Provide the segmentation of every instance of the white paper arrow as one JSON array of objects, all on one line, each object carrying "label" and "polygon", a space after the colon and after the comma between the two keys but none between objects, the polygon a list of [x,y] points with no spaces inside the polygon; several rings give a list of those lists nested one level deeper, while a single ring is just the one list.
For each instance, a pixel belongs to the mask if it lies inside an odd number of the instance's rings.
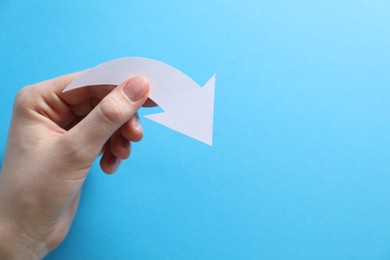
[{"label": "white paper arrow", "polygon": [[91,69],[72,82],[63,92],[83,87],[94,85],[119,85],[122,81],[134,76],[143,76],[148,79],[150,86],[150,93],[149,97],[154,101],[165,111],[157,114],[146,115],[145,117],[169,128],[212,146],[212,141],[213,119],[214,103],[215,75],[213,75],[209,81],[202,88],[189,77],[177,69],[169,65],[159,61],[145,58],[135,57],[127,57],[113,60],[103,63]]}]

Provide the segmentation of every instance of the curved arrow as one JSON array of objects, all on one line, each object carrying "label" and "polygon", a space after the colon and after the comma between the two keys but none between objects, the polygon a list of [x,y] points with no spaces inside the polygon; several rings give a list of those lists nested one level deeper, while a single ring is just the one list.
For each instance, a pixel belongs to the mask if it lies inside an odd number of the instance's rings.
[{"label": "curved arrow", "polygon": [[215,74],[202,88],[189,77],[177,69],[169,65],[159,61],[145,58],[133,57],[112,60],[101,64],[93,68],[82,75],[65,88],[64,92],[86,86],[107,84],[108,85],[117,85],[130,77],[140,75],[148,79],[150,84],[150,93],[149,97],[154,101],[162,108],[164,112],[155,114],[147,115],[145,117],[169,128],[205,143],[211,146],[212,142],[213,118],[214,104]]}]

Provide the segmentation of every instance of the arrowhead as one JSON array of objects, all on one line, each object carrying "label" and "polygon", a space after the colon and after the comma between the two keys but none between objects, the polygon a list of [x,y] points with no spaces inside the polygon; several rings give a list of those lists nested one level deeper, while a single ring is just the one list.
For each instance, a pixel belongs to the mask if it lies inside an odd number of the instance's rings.
[{"label": "arrowhead", "polygon": [[189,95],[183,97],[179,100],[172,100],[172,104],[168,108],[163,108],[165,112],[143,116],[149,119],[174,130],[212,146],[213,125],[215,80],[215,75],[213,75],[203,88],[199,88]]}]

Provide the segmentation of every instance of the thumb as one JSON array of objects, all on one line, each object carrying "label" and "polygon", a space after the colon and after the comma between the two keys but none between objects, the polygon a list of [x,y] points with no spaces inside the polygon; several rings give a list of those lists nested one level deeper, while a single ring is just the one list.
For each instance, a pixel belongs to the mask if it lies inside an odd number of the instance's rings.
[{"label": "thumb", "polygon": [[116,131],[126,122],[132,118],[136,113],[138,109],[142,106],[148,97],[149,93],[149,85],[146,79],[142,77],[136,77],[122,83],[105,97],[101,101],[87,116],[74,127],[65,134],[64,139],[71,139],[66,143],[71,143],[77,146],[76,150],[81,150],[92,155],[97,156],[106,142],[112,135]]}]

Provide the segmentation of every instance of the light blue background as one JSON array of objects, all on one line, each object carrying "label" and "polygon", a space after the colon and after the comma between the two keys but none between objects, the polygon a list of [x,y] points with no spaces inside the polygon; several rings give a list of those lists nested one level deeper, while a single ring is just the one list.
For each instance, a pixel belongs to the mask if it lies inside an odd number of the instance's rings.
[{"label": "light blue background", "polygon": [[79,210],[67,240],[47,259],[372,259],[390,259],[390,2],[386,0],[340,0],[314,1],[310,0],[172,1],[143,0],[131,1],[36,1],[0,0],[0,118],[0,155],[4,153],[7,130],[11,115],[12,99],[22,86],[93,66],[110,59],[127,56],[143,56],[161,60],[180,69],[202,85],[217,72],[215,110],[214,146],[210,147],[144,119],[145,139],[134,146],[133,155],[114,176],[103,175],[96,164],[92,170],[85,185]]}]

